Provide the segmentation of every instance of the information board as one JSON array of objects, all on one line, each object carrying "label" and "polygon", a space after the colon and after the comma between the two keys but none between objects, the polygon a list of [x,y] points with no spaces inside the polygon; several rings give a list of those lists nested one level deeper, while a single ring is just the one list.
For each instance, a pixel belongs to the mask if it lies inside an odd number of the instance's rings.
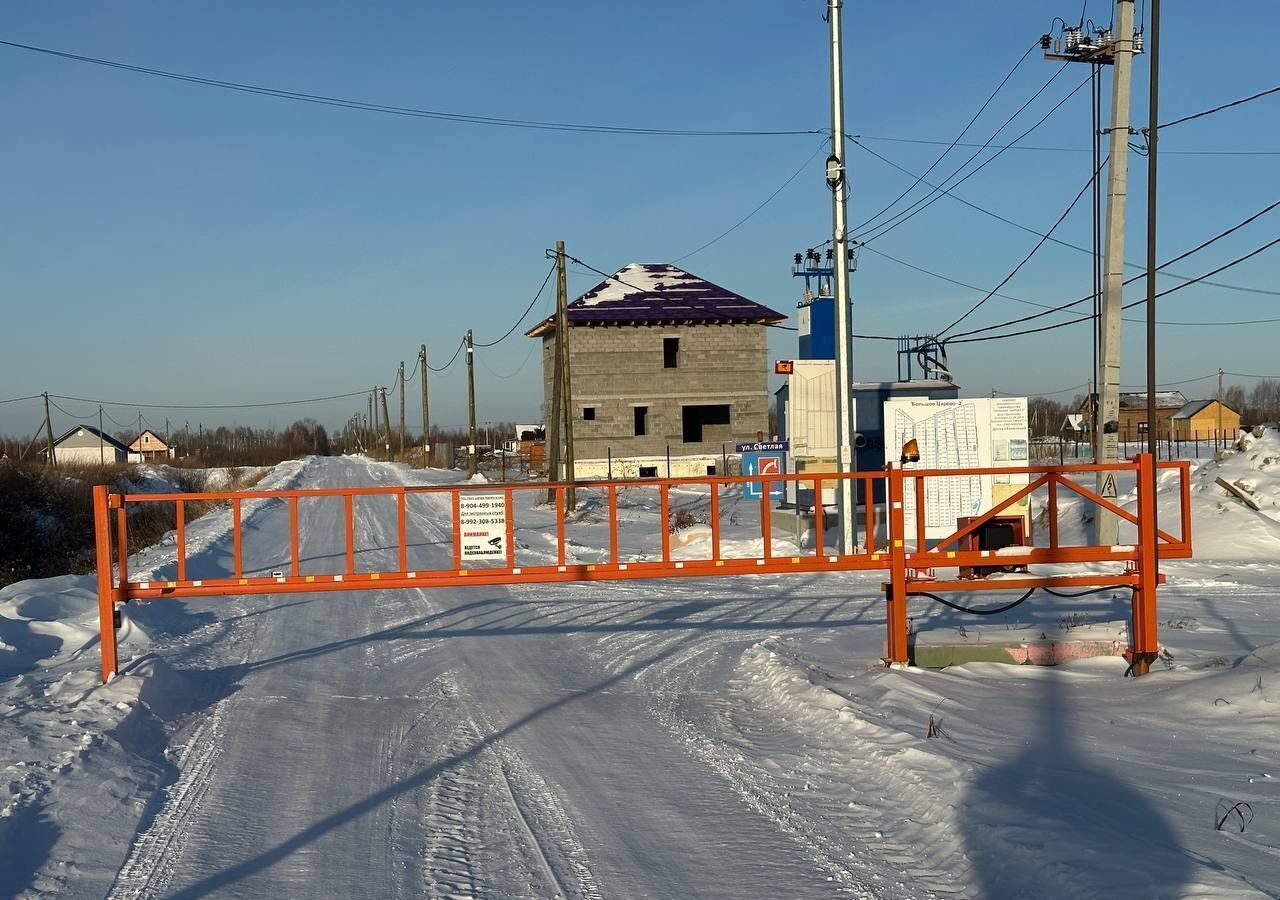
[{"label": "information board", "polygon": [[[1028,466],[1027,398],[934,399],[910,398],[885,402],[886,447],[891,457],[909,440],[915,439],[920,449],[920,461],[905,468],[938,469],[1020,467]],[[994,475],[962,475],[927,479],[925,486],[926,538],[933,539],[945,538],[956,531],[958,518],[980,515],[1028,483],[1026,474]],[[907,534],[915,533],[915,482],[909,478],[905,484],[904,509]],[[1009,515],[1028,515],[1029,505],[1025,499],[1008,510]]]},{"label": "information board", "polygon": [[505,495],[501,493],[478,493],[462,492],[459,497],[459,539],[461,543],[461,558],[464,562],[471,561],[494,560],[505,561],[507,520]]}]

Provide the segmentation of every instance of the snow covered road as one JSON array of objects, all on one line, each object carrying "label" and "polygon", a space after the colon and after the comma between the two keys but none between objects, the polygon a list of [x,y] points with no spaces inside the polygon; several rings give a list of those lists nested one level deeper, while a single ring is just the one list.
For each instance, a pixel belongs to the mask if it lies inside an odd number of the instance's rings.
[{"label": "snow covered road", "polygon": [[[126,640],[122,676],[104,689],[87,688],[92,667],[73,652],[59,681],[83,690],[40,726],[55,750],[86,729],[68,773],[15,807],[25,824],[53,821],[62,831],[32,831],[32,863],[0,868],[20,881],[19,897],[725,897],[1280,897],[1280,721],[1274,699],[1280,682],[1280,567],[1266,548],[1236,558],[1171,564],[1161,604],[1161,640],[1173,653],[1154,678],[1123,679],[1123,662],[1104,658],[1052,669],[975,664],[942,671],[887,671],[877,664],[884,636],[883,602],[874,576],[816,575],[360,592],[131,603],[126,616],[147,642]],[[1123,619],[1122,596],[1036,603],[987,621],[924,605],[912,612],[922,629],[963,635],[1014,625],[1051,628]],[[456,479],[355,458],[314,458],[280,467],[271,486],[333,487]],[[303,571],[339,571],[344,563],[342,502],[311,501],[301,519]],[[450,560],[448,501],[420,494],[408,503],[411,567]],[[246,569],[267,572],[288,560],[288,514],[282,504],[261,504],[246,515]],[[391,499],[356,503],[357,567],[392,567],[396,524]],[[191,527],[196,572],[225,572],[229,534],[215,513]],[[657,518],[643,494],[632,494],[621,514],[623,544],[651,539]],[[599,552],[601,527],[588,499],[569,531],[578,558]],[[547,553],[552,519],[521,509],[520,553]],[[1248,527],[1232,508],[1196,510],[1230,523],[1205,544],[1227,547]],[[1245,833],[1213,827],[1229,804],[1243,800],[1254,811]],[[159,546],[133,568],[172,566],[172,547]],[[725,517],[750,535],[755,525],[725,497]],[[117,708],[133,710],[113,732],[94,722]],[[929,715],[936,715],[941,737],[924,737]],[[14,700],[9,720],[22,725],[25,706]]]}]

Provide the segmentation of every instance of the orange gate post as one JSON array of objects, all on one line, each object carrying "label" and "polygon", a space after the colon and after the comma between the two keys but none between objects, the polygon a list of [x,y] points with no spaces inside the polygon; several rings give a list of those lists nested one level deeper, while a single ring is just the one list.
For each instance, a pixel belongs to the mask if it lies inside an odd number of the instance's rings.
[{"label": "orange gate post", "polygon": [[886,650],[886,661],[890,664],[908,664],[908,634],[906,608],[907,600],[907,573],[905,544],[904,475],[901,464],[891,462],[888,467],[888,537],[890,560],[890,581],[886,594],[887,635]]},{"label": "orange gate post", "polygon": [[114,596],[108,499],[108,489],[106,485],[94,485],[93,492],[95,546],[98,600],[99,604],[102,675],[105,684],[117,671],[117,648],[114,615]]},{"label": "orange gate post", "polygon": [[1158,641],[1156,615],[1156,591],[1158,580],[1158,544],[1156,498],[1154,489],[1156,469],[1152,454],[1145,453],[1137,455],[1138,535],[1138,583],[1133,592],[1131,635],[1131,645],[1126,654],[1131,663],[1135,675],[1146,675],[1158,654]]}]

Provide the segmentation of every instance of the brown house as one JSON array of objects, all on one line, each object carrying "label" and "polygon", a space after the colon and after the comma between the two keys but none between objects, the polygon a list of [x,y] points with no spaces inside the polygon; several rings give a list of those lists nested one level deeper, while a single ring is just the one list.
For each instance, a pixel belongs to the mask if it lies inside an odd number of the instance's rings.
[{"label": "brown house", "polygon": [[134,461],[151,461],[168,459],[175,456],[175,449],[153,431],[149,429],[143,431],[129,446],[129,460]]},{"label": "brown house", "polygon": [[[1119,440],[1126,441],[1144,439],[1147,434],[1147,396],[1145,392],[1120,393],[1119,400]],[[1165,439],[1170,437],[1171,419],[1174,414],[1188,405],[1188,401],[1180,391],[1161,391],[1156,393],[1157,438]],[[1085,398],[1079,409],[1087,430],[1091,430],[1093,413],[1097,402],[1097,394]]]},{"label": "brown house", "polygon": [[1215,400],[1190,401],[1171,416],[1173,439],[1181,441],[1235,439],[1239,433],[1241,421],[1240,413],[1230,407]]}]

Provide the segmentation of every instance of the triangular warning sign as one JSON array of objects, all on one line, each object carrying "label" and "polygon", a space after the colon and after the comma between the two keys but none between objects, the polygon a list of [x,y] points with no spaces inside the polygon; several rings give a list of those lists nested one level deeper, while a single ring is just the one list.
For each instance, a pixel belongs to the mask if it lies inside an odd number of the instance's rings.
[{"label": "triangular warning sign", "polygon": [[1100,494],[1103,498],[1112,499],[1117,498],[1117,492],[1114,474],[1109,472],[1104,479]]}]

